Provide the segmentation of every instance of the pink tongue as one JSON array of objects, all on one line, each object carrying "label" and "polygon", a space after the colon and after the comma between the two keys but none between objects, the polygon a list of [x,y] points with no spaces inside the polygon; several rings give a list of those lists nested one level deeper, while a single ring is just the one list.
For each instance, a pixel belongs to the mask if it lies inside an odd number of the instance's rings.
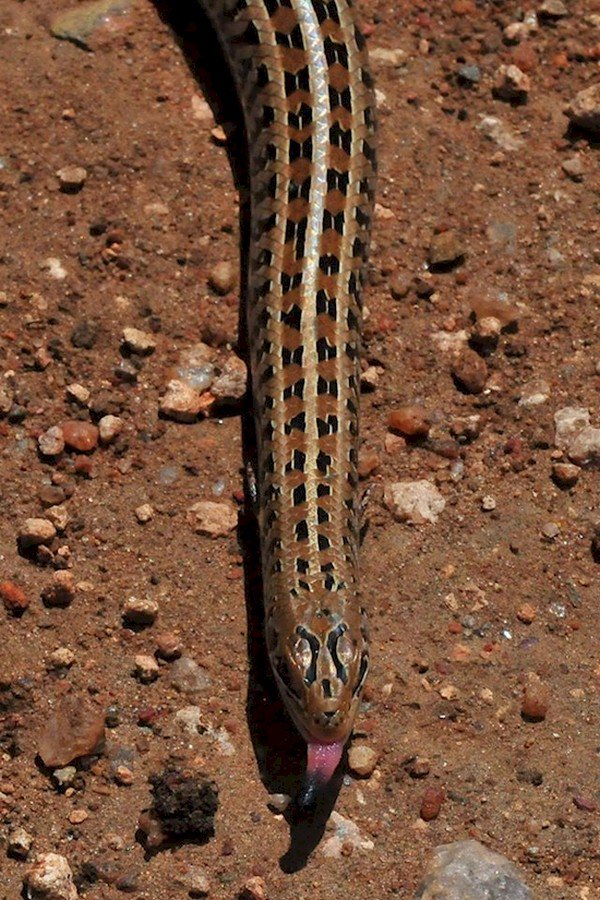
[{"label": "pink tongue", "polygon": [[316,776],[320,781],[327,782],[331,778],[337,767],[341,758],[344,746],[343,742],[332,743],[328,744],[324,743],[309,741],[308,745],[307,776]]}]

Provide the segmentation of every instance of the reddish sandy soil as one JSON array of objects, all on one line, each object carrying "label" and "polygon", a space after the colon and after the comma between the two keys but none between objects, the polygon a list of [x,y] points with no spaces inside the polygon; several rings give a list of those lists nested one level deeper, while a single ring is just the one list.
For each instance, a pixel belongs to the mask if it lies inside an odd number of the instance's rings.
[{"label": "reddish sandy soil", "polygon": [[[233,898],[251,875],[263,876],[270,899],[412,897],[435,845],[472,836],[517,862],[537,898],[600,897],[599,591],[591,541],[600,503],[598,471],[584,466],[574,487],[561,489],[553,480],[555,411],[568,406],[586,407],[600,426],[598,147],[588,134],[568,131],[564,105],[598,76],[599,27],[593,0],[568,2],[570,16],[540,26],[524,47],[504,44],[501,31],[523,8],[516,2],[359,3],[371,48],[403,50],[397,66],[374,55],[373,68],[380,94],[380,183],[368,290],[365,359],[381,368],[376,390],[364,395],[362,435],[374,485],[425,478],[436,484],[447,503],[437,522],[414,527],[394,521],[376,489],[362,555],[362,585],[372,624],[372,671],[355,739],[380,753],[375,773],[363,781],[347,774],[335,806],[374,846],[329,858],[322,852],[332,826],[294,827],[267,807],[269,793],[294,789],[303,751],[276,702],[256,637],[260,599],[253,588],[251,527],[215,540],[192,533],[185,511],[199,499],[234,503],[242,487],[241,417],[205,418],[189,425],[158,418],[158,405],[179,353],[202,338],[225,358],[237,340],[238,288],[221,298],[207,284],[216,263],[239,261],[238,199],[226,150],[195,98],[206,92],[222,125],[235,107],[214,101],[224,83],[211,39],[165,3],[137,1],[130,14],[94,37],[92,53],[49,34],[47,2],[5,0],[0,6],[1,139],[0,374],[14,405],[0,420],[0,576],[22,588],[30,605],[20,618],[0,609],[0,741],[0,838],[21,825],[34,837],[34,850],[64,854],[89,900],[131,895],[156,900],[188,896],[190,865],[204,869],[214,898]],[[147,855],[136,837],[138,815],[150,802],[148,779],[170,760],[205,772],[218,784],[220,800],[213,839]],[[66,693],[118,711],[101,757],[85,765],[72,790],[61,793],[35,755],[43,725]],[[487,384],[477,395],[459,390],[435,335],[473,331],[472,306],[504,297],[517,321],[485,356]],[[103,411],[124,419],[123,435],[82,462],[69,450],[54,462],[38,455],[37,436],[69,418],[95,422]],[[154,653],[161,632],[178,634],[185,653],[204,667],[211,684],[191,698],[175,690],[165,661],[155,682],[145,685],[132,675],[135,655]],[[63,492],[70,522],[41,561],[18,554],[16,537],[25,518],[43,516],[52,479]],[[388,412],[406,402],[421,403],[435,422],[430,443],[405,446],[388,438]],[[517,58],[532,80],[526,104],[511,105],[491,93],[496,70]],[[158,348],[138,368],[117,371],[124,325],[154,333]],[[434,234],[455,228],[465,259],[445,272],[428,274],[425,259]],[[157,600],[158,622],[138,632],[123,626],[120,607],[131,594]],[[78,590],[68,608],[47,608],[40,594],[66,559]],[[523,686],[534,672],[549,695],[545,719],[534,723],[521,716]],[[0,898],[18,898],[26,865],[2,851]],[[88,179],[75,195],[61,192],[56,172],[67,165],[84,166]],[[489,115],[520,140],[516,149],[503,148],[477,128]],[[425,824],[418,812],[430,786],[446,792],[437,818]],[[191,735],[174,719],[178,709],[198,706],[205,733]],[[478,432],[469,443],[454,439],[458,419],[479,415]],[[48,658],[60,646],[75,654],[70,669],[56,670]],[[518,405],[535,381],[545,381],[543,404]],[[87,407],[70,400],[64,388],[76,382],[91,391]],[[116,783],[113,761],[128,758],[134,783]],[[463,65],[479,66],[480,81],[469,88],[456,75]],[[415,756],[429,760],[429,774],[412,778]],[[149,502],[154,518],[140,525],[133,511]],[[73,334],[91,334],[90,347],[74,346]],[[484,512],[482,498],[493,497],[495,508]],[[574,175],[562,168],[576,158]]]}]

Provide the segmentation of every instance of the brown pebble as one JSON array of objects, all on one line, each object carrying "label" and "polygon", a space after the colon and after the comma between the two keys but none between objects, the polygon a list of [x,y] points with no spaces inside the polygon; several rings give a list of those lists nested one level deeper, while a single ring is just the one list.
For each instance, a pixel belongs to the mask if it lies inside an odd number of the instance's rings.
[{"label": "brown pebble", "polygon": [[580,477],[581,471],[580,467],[574,464],[565,462],[561,463],[560,462],[554,464],[552,468],[552,476],[554,481],[561,487],[571,487],[575,485]]},{"label": "brown pebble", "polygon": [[524,603],[517,611],[517,617],[522,623],[527,624],[531,624],[534,620],[536,616],[537,612],[534,606],[528,603]]},{"label": "brown pebble", "polygon": [[413,437],[418,437],[425,436],[429,433],[430,425],[426,411],[422,406],[410,404],[402,406],[390,411],[388,418],[388,426],[391,430],[399,432],[404,436]]},{"label": "brown pebble", "polygon": [[399,274],[393,278],[389,285],[390,293],[395,300],[400,300],[406,297],[411,290],[412,282],[413,281],[411,276],[407,274]]},{"label": "brown pebble", "polygon": [[513,63],[523,72],[528,73],[532,72],[537,68],[538,62],[537,52],[531,43],[525,41],[514,47],[511,53]]},{"label": "brown pebble", "polygon": [[537,722],[545,720],[548,710],[550,698],[550,691],[548,686],[542,682],[538,675],[534,671],[526,674],[525,679],[523,697],[521,707],[521,716],[528,721]]},{"label": "brown pebble", "polygon": [[70,812],[68,819],[71,824],[82,824],[89,817],[89,813],[83,809],[75,809]]},{"label": "brown pebble", "polygon": [[378,752],[374,749],[366,745],[353,744],[350,748],[348,755],[348,764],[353,773],[361,777],[369,777],[373,772],[378,760]]},{"label": "brown pebble", "polygon": [[236,275],[236,269],[231,261],[225,260],[216,264],[209,273],[208,280],[210,286],[217,294],[224,295],[230,292],[234,287]]},{"label": "brown pebble", "polygon": [[384,448],[386,453],[390,455],[400,454],[399,453],[406,449],[406,440],[399,435],[388,432],[385,436],[384,441]]},{"label": "brown pebble", "polygon": [[425,778],[430,772],[431,766],[430,761],[426,758],[417,756],[408,760],[405,767],[408,774],[415,779]]},{"label": "brown pebble", "polygon": [[69,606],[72,602],[76,594],[76,590],[72,573],[65,570],[59,570],[54,573],[52,577],[52,582],[43,589],[41,595],[43,603],[48,607],[53,607],[64,608]]},{"label": "brown pebble", "polygon": [[99,437],[98,428],[94,425],[90,423],[76,420],[69,420],[60,425],[66,446],[79,452],[89,452],[94,450],[97,446]]},{"label": "brown pebble", "polygon": [[367,478],[376,471],[380,464],[380,460],[379,455],[375,452],[367,452],[360,456],[358,467],[358,473],[360,478],[363,479]]},{"label": "brown pebble", "polygon": [[5,581],[0,584],[0,596],[6,610],[15,616],[20,616],[28,607],[30,602],[26,595],[17,585],[10,581]]},{"label": "brown pebble", "polygon": [[83,186],[87,178],[87,173],[86,169],[80,166],[66,166],[55,172],[59,182],[60,190],[64,193],[74,194],[79,192]]},{"label": "brown pebble", "polygon": [[183,646],[180,637],[171,632],[164,632],[156,636],[156,655],[163,659],[170,661],[181,657]]},{"label": "brown pebble", "polygon": [[63,767],[80,757],[89,755],[95,751],[103,740],[105,716],[103,709],[90,703],[81,696],[71,696],[64,697],[57,709],[50,713],[38,745],[38,753],[44,764],[51,768]]},{"label": "brown pebble", "polygon": [[579,795],[573,797],[573,802],[576,807],[582,811],[593,812],[597,811],[598,805],[593,799]]},{"label": "brown pebble", "polygon": [[429,264],[435,268],[445,268],[455,264],[461,261],[465,252],[463,243],[458,232],[453,229],[449,229],[433,236],[429,249],[428,256]]},{"label": "brown pebble", "polygon": [[20,549],[26,549],[43,544],[49,544],[56,535],[56,530],[53,524],[48,519],[36,518],[26,519],[19,529],[17,538]]},{"label": "brown pebble", "polygon": [[487,366],[484,360],[474,351],[469,348],[465,348],[455,360],[452,366],[452,374],[460,387],[468,393],[473,394],[480,394],[483,390],[487,381],[488,373]]},{"label": "brown pebble", "polygon": [[425,821],[431,821],[436,819],[440,813],[441,807],[445,799],[445,791],[440,786],[431,786],[424,792],[421,803],[420,812],[420,817]]},{"label": "brown pebble", "polygon": [[253,876],[247,879],[238,895],[239,900],[266,900],[266,885],[264,879],[259,876]]}]

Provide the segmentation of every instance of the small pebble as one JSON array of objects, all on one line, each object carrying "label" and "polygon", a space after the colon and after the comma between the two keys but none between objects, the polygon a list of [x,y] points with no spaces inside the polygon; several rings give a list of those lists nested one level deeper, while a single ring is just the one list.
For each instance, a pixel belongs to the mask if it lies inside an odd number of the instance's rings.
[{"label": "small pebble", "polygon": [[528,603],[523,603],[517,611],[517,618],[523,623],[528,625],[532,623],[536,616],[537,612],[534,606]]},{"label": "small pebble", "polygon": [[594,134],[600,134],[600,81],[581,91],[573,98],[565,110],[565,113],[573,123],[583,129],[591,132]]},{"label": "small pebble", "polygon": [[77,383],[73,383],[66,386],[66,392],[68,400],[74,400],[80,407],[87,407],[90,397],[90,392],[87,388]]},{"label": "small pebble", "polygon": [[38,446],[41,454],[45,456],[56,456],[63,452],[65,445],[64,435],[62,429],[58,426],[52,426],[40,435],[38,439]]},{"label": "small pebble", "polygon": [[407,54],[405,50],[401,48],[391,48],[377,47],[372,49],[369,55],[374,64],[375,63],[394,68],[399,68],[407,63]]},{"label": "small pebble", "polygon": [[559,19],[569,15],[569,11],[566,5],[560,0],[544,0],[539,7],[537,11],[538,16],[542,18]]},{"label": "small pebble", "polygon": [[53,573],[51,583],[46,586],[42,591],[41,595],[43,603],[48,607],[59,608],[66,608],[72,603],[76,595],[76,588],[72,573],[66,570],[60,570]]},{"label": "small pebble", "polygon": [[426,437],[430,429],[430,423],[425,409],[421,406],[415,404],[413,405],[405,405],[391,410],[388,416],[388,426],[391,430],[399,432],[403,435],[409,437]]},{"label": "small pebble", "polygon": [[6,610],[14,616],[21,616],[29,606],[30,601],[24,591],[11,581],[5,581],[0,583],[0,597]]},{"label": "small pebble", "polygon": [[582,429],[569,444],[567,450],[568,456],[571,462],[579,466],[585,466],[592,465],[597,466],[600,462],[600,428],[589,426]]},{"label": "small pebble", "polygon": [[427,866],[425,876],[415,896],[423,900],[506,900],[533,900],[533,894],[523,882],[517,869],[509,860],[474,840],[463,840],[435,847],[432,859]]},{"label": "small pebble", "polygon": [[481,79],[481,70],[479,66],[475,65],[465,65],[458,68],[457,76],[459,83],[468,87],[478,84]]},{"label": "small pebble", "polygon": [[278,813],[283,813],[288,807],[291,802],[291,798],[289,795],[282,793],[269,794],[268,801],[269,808]]},{"label": "small pebble", "polygon": [[49,507],[46,511],[47,518],[50,520],[55,527],[57,531],[61,533],[65,531],[69,521],[69,513],[67,507],[61,504]]},{"label": "small pebble", "polygon": [[156,348],[157,344],[156,338],[150,334],[134,327],[124,327],[122,334],[123,334],[122,345],[127,351],[143,356],[152,354]]},{"label": "small pebble", "polygon": [[60,190],[64,193],[74,194],[79,192],[84,185],[87,178],[87,173],[86,169],[80,166],[67,166],[58,170],[56,173],[59,183]]},{"label": "small pebble", "polygon": [[82,320],[76,325],[71,334],[70,339],[72,345],[77,348],[84,349],[92,349],[97,341],[99,328],[96,323],[89,320]]},{"label": "small pebble", "polygon": [[536,673],[530,672],[525,677],[523,697],[521,707],[521,714],[524,719],[534,722],[539,722],[545,720],[548,711],[550,699],[550,692],[548,686],[544,684]]},{"label": "small pebble", "polygon": [[565,450],[583,429],[591,425],[590,412],[587,408],[579,407],[565,407],[556,411],[554,415],[555,433],[555,437],[554,441],[557,448]]},{"label": "small pebble", "polygon": [[215,354],[214,349],[205,343],[200,342],[180,352],[179,360],[174,369],[174,377],[184,382],[200,394],[209,389],[215,377],[215,366],[214,362]]},{"label": "small pebble", "polygon": [[227,260],[218,263],[212,268],[209,274],[208,279],[209,284],[214,291],[221,295],[225,295],[232,290],[235,284],[237,269],[231,261]]},{"label": "small pebble", "polygon": [[263,878],[259,876],[252,876],[246,880],[241,890],[238,894],[239,900],[266,900],[267,896],[266,889],[266,884]]},{"label": "small pebble", "polygon": [[67,278],[68,272],[58,257],[49,257],[44,260],[40,267],[44,270],[47,271],[50,277],[60,281]]},{"label": "small pebble", "polygon": [[431,765],[429,759],[417,756],[408,761],[405,767],[408,774],[415,779],[425,778],[430,773]]},{"label": "small pebble", "polygon": [[477,318],[471,334],[471,343],[483,352],[489,355],[496,348],[502,328],[502,323],[496,316],[485,316]]},{"label": "small pebble", "polygon": [[123,602],[122,611],[122,615],[123,619],[127,624],[134,625],[148,626],[154,623],[159,613],[159,604],[151,598],[131,596]]},{"label": "small pebble", "polygon": [[164,632],[156,636],[156,653],[159,657],[168,661],[172,661],[179,658],[182,653],[183,645],[179,636],[171,632]]},{"label": "small pebble", "polygon": [[369,366],[365,371],[361,373],[360,382],[361,390],[365,393],[376,391],[379,382],[382,370],[379,366]]},{"label": "small pebble", "polygon": [[375,452],[365,452],[360,454],[358,465],[358,474],[361,479],[365,479],[369,477],[377,470],[380,464],[380,456]]},{"label": "small pebble", "polygon": [[567,176],[576,182],[580,182],[583,180],[586,173],[586,167],[583,160],[579,155],[568,159],[564,160],[561,167]]},{"label": "small pebble", "polygon": [[542,525],[541,532],[542,536],[546,541],[551,542],[555,540],[560,534],[560,529],[558,525],[554,522],[549,522]]},{"label": "small pebble", "polygon": [[496,509],[496,502],[495,498],[489,495],[483,497],[481,503],[481,507],[482,511],[487,512],[492,511]]},{"label": "small pebble", "polygon": [[353,773],[361,777],[368,777],[373,773],[379,757],[377,751],[372,748],[365,745],[353,744],[348,751],[348,763],[349,767]]},{"label": "small pebble", "polygon": [[528,75],[515,65],[501,65],[496,72],[493,93],[496,98],[510,102],[522,102],[526,100],[531,88],[531,81]]},{"label": "small pebble", "polygon": [[84,697],[71,694],[64,697],[56,708],[51,711],[46,720],[46,724],[38,743],[38,753],[43,763],[51,769],[62,768],[82,756],[87,756],[95,751],[104,741],[104,710],[88,701]]},{"label": "small pebble", "polygon": [[89,813],[84,809],[78,808],[80,809],[73,809],[69,814],[68,819],[71,824],[81,824],[89,818]]},{"label": "small pebble", "polygon": [[74,785],[78,775],[77,770],[75,766],[64,766],[54,770],[52,774],[52,779],[59,791],[63,792]]},{"label": "small pebble", "polygon": [[49,519],[35,518],[26,519],[20,527],[18,533],[18,542],[20,547],[25,549],[42,544],[48,544],[56,535],[56,528]]},{"label": "small pebble", "polygon": [[66,446],[79,452],[86,453],[92,451],[97,447],[99,434],[96,426],[90,423],[76,420],[70,420],[63,423],[61,427],[62,432]]},{"label": "small pebble", "polygon": [[430,244],[428,255],[428,261],[430,266],[434,268],[446,268],[455,265],[461,261],[465,254],[464,244],[458,232],[453,229],[449,229],[438,234],[434,235]]},{"label": "small pebble", "polygon": [[152,520],[154,516],[154,508],[150,504],[146,503],[141,505],[135,509],[135,514],[136,518],[140,524],[144,524]]},{"label": "small pebble", "polygon": [[120,765],[115,768],[114,777],[115,782],[123,786],[130,786],[134,783],[135,777],[133,771],[128,766]]},{"label": "small pebble", "polygon": [[26,860],[33,844],[34,837],[22,827],[16,827],[8,833],[7,849],[8,855],[13,858],[21,860]]},{"label": "small pebble", "polygon": [[581,472],[580,467],[570,463],[562,463],[554,463],[552,467],[552,477],[557,484],[562,487],[573,487],[579,479]]},{"label": "small pebble", "polygon": [[469,348],[465,348],[455,359],[452,366],[452,374],[459,387],[470,394],[480,394],[484,389],[488,376],[488,370],[485,360],[474,351]]},{"label": "small pebble", "polygon": [[138,654],[134,660],[134,676],[143,683],[150,683],[156,680],[159,674],[159,668],[158,664],[153,656],[142,654]]},{"label": "small pebble", "polygon": [[213,382],[211,388],[211,393],[216,400],[222,402],[240,401],[246,395],[248,374],[246,364],[236,355],[232,354],[226,361],[220,374]]},{"label": "small pebble", "polygon": [[70,648],[64,647],[59,647],[51,653],[48,659],[48,663],[51,668],[58,669],[66,669],[71,667],[75,660],[75,653]]},{"label": "small pebble", "polygon": [[160,412],[166,417],[182,423],[191,423],[195,421],[204,405],[199,392],[183,381],[174,378],[168,383],[166,392],[160,402]]},{"label": "small pebble", "polygon": [[194,533],[216,538],[227,535],[237,527],[238,519],[237,509],[226,503],[219,503],[212,501],[199,501],[189,508],[186,518]]},{"label": "small pebble", "polygon": [[88,50],[93,50],[96,42],[96,33],[105,29],[115,28],[115,19],[125,14],[130,7],[130,0],[86,0],[77,4],[69,6],[54,13],[50,20],[50,31],[54,37],[72,42],[78,46]]},{"label": "small pebble", "polygon": [[409,524],[422,524],[426,522],[435,523],[445,507],[445,500],[437,488],[431,482],[424,480],[412,482],[397,482],[386,485],[384,492],[384,503],[398,521],[405,522]]},{"label": "small pebble", "polygon": [[183,656],[174,662],[171,668],[171,681],[174,687],[182,693],[194,693],[204,690],[210,686],[211,682],[206,670],[201,667],[192,658]]},{"label": "small pebble", "polygon": [[108,414],[102,417],[98,422],[99,438],[101,443],[106,444],[110,443],[122,432],[124,425],[123,421],[120,417]]},{"label": "small pebble", "polygon": [[24,882],[29,900],[77,900],[78,892],[73,881],[73,874],[66,858],[59,854],[48,852],[39,855],[25,874]]},{"label": "small pebble", "polygon": [[518,405],[521,407],[530,408],[543,404],[549,399],[551,389],[549,383],[544,380],[534,380],[523,386],[521,390],[521,394]]},{"label": "small pebble", "polygon": [[421,800],[420,813],[421,819],[427,822],[434,820],[438,817],[443,803],[445,799],[445,791],[440,786],[432,786],[426,789]]}]

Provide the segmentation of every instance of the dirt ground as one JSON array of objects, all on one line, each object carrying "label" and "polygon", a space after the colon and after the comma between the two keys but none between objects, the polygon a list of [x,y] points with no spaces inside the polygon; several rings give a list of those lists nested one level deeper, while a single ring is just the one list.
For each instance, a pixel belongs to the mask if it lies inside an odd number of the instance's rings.
[{"label": "dirt ground", "polygon": [[[598,78],[600,27],[595,0],[567,1],[567,15],[543,20],[523,44],[507,44],[502,33],[526,9],[517,2],[360,2],[378,88],[380,181],[366,307],[365,361],[376,368],[374,389],[363,395],[364,484],[376,484],[362,556],[362,589],[372,622],[372,669],[354,740],[380,754],[374,774],[362,779],[346,773],[334,808],[358,827],[364,847],[347,844],[332,857],[333,823],[294,826],[268,806],[269,794],[293,790],[303,751],[274,696],[258,641],[250,524],[215,540],[193,532],[186,511],[200,499],[238,505],[243,484],[240,416],[202,417],[189,425],[158,417],[158,406],[180,353],[202,339],[225,361],[237,339],[238,287],[221,296],[208,283],[217,263],[239,264],[238,197],[218,123],[230,131],[212,38],[198,28],[190,5],[142,0],[91,37],[89,50],[52,36],[48,18],[58,5],[37,0],[0,0],[1,163],[0,384],[11,401],[0,418],[0,579],[22,589],[29,607],[19,617],[0,607],[0,750],[0,897],[19,898],[28,863],[6,855],[10,832],[20,825],[35,839],[29,858],[50,849],[65,856],[88,900],[130,895],[154,899],[187,897],[194,878],[206,876],[211,898],[234,898],[251,876],[263,877],[270,899],[413,897],[434,846],[472,836],[515,861],[537,899],[600,897],[600,692],[598,567],[592,545],[600,500],[598,468],[581,466],[573,486],[558,485],[552,466],[567,459],[555,445],[554,413],[566,407],[586,407],[600,427],[600,278],[598,144],[589,133],[569,130],[563,107]],[[138,816],[150,803],[149,778],[170,761],[208,773],[220,790],[214,837],[147,854],[136,835]],[[83,764],[70,789],[60,791],[36,755],[43,726],[65,694],[110,713],[104,752]],[[37,437],[72,418],[95,423],[104,414],[117,414],[125,425],[120,437],[86,455],[68,449],[53,460],[39,454]],[[382,500],[382,485],[423,479],[436,485],[447,504],[436,522],[413,526],[395,521]],[[158,677],[147,684],[133,673],[136,655],[153,655],[166,632],[205,670],[205,687],[190,695],[173,683],[170,661],[159,660]],[[54,504],[66,506],[69,521],[43,553],[19,553],[19,528]],[[428,439],[406,443],[390,434],[388,415],[404,403],[421,404],[433,425]],[[478,348],[485,384],[470,393],[453,378],[453,349],[469,338]],[[492,92],[499,67],[516,61],[531,81],[524,102],[506,101]],[[147,628],[127,628],[120,613],[131,595],[158,601],[158,620]],[[463,258],[432,274],[426,266],[431,241],[449,231]],[[75,595],[65,608],[41,601],[55,570],[65,566],[74,575]],[[153,335],[157,348],[148,357],[122,351],[122,330],[129,325]],[[423,797],[432,786],[444,792],[438,815],[427,823],[420,816]],[[484,335],[472,311],[506,317],[501,334]],[[69,192],[56,172],[71,165],[86,169],[85,182]],[[543,707],[536,722],[521,713],[526,684]],[[186,707],[202,724],[191,733],[175,714]],[[79,401],[65,389],[74,383],[91,393]],[[135,512],[146,503],[154,513],[142,524]],[[217,123],[201,100],[204,91],[217,111]],[[126,760],[131,777],[115,775],[119,760]]]}]

